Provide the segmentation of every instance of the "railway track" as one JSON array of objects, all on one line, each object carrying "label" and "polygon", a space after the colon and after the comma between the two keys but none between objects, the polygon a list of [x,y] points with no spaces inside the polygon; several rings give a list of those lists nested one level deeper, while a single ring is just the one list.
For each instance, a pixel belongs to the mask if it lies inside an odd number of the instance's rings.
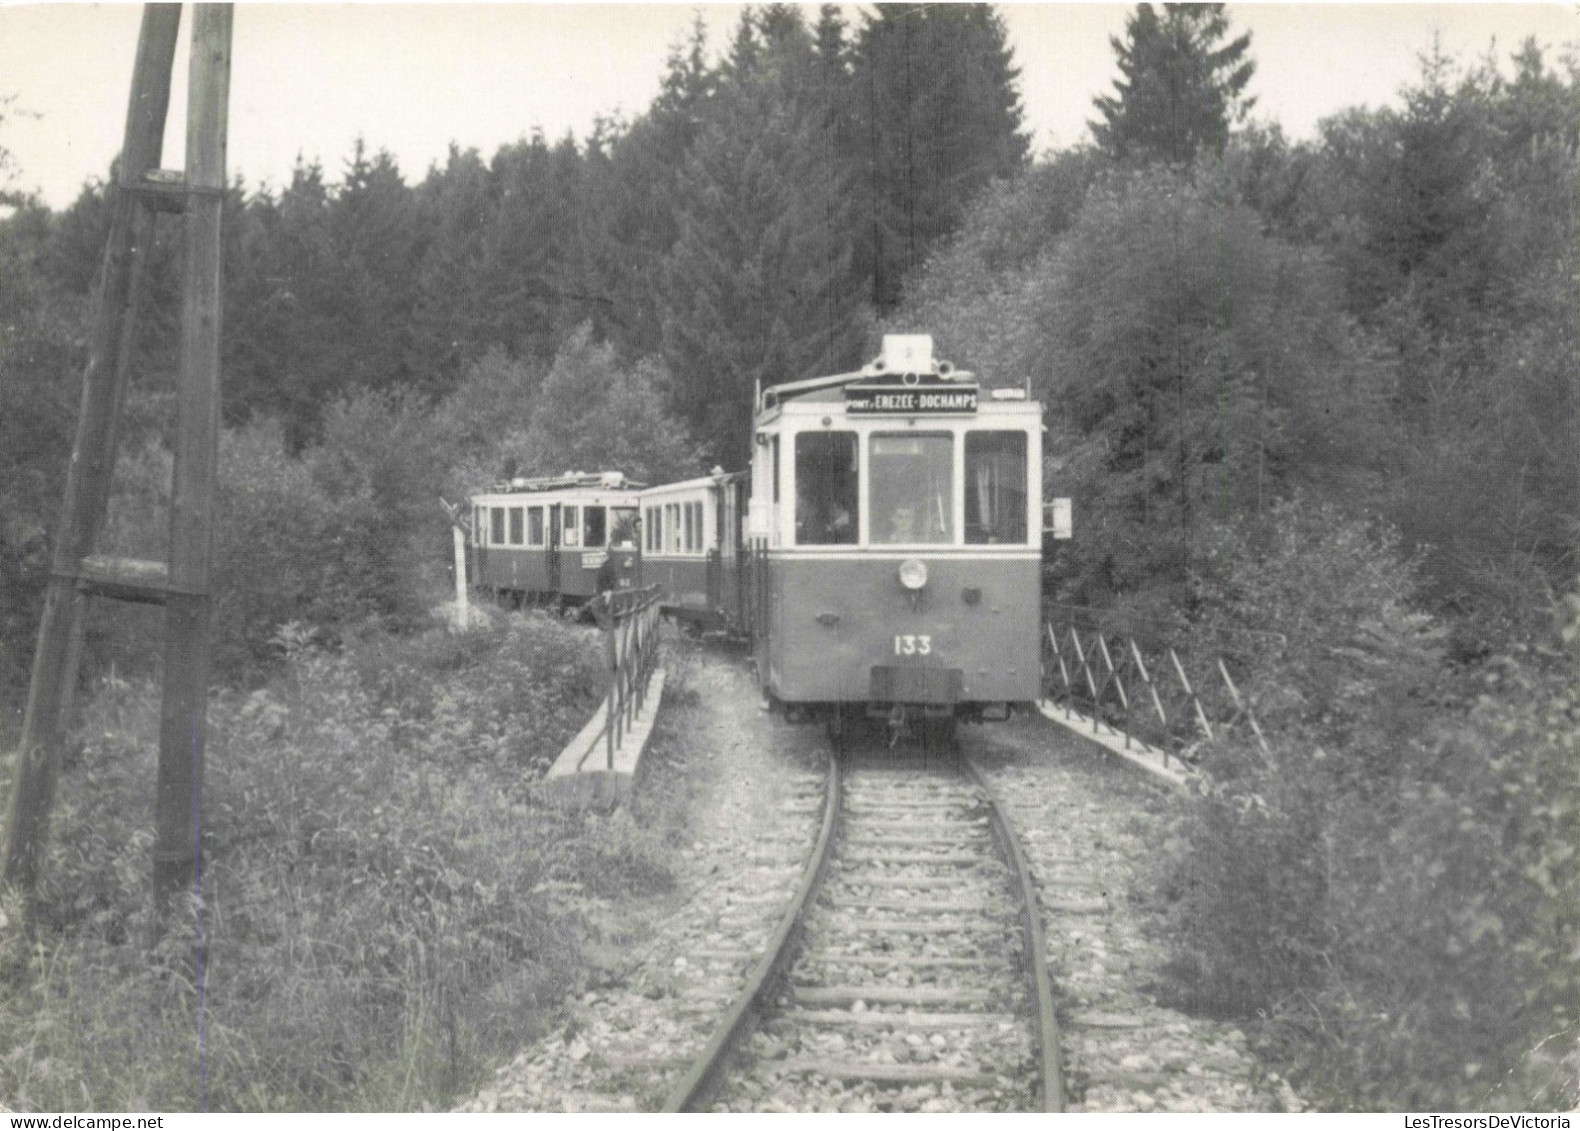
[{"label": "railway track", "polygon": [[819,835],[797,892],[752,973],[705,1049],[668,1096],[667,1110],[1063,1111],[1063,1079],[1039,911],[1021,850],[980,774],[963,757],[907,761],[847,758],[831,763]]}]

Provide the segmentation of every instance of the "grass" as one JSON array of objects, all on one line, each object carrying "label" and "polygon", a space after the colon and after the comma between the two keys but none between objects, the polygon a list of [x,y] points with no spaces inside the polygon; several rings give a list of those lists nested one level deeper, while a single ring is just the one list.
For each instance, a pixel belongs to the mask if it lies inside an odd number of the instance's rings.
[{"label": "grass", "polygon": [[283,675],[266,689],[219,694],[211,704],[204,801],[202,907],[192,900],[154,944],[149,859],[158,723],[158,688],[142,682],[108,681],[92,699],[62,777],[32,930],[6,929],[0,937],[0,1078],[4,1102],[19,1110],[431,1110],[448,1108],[551,1018],[558,1002],[617,961],[617,925],[606,910],[609,897],[667,886],[664,855],[683,818],[685,788],[659,789],[614,816],[560,812],[540,802],[537,783],[552,758],[594,709],[600,676],[595,634],[543,615],[498,616],[462,635],[438,627],[409,638],[370,634],[331,654],[301,625],[282,629]]}]

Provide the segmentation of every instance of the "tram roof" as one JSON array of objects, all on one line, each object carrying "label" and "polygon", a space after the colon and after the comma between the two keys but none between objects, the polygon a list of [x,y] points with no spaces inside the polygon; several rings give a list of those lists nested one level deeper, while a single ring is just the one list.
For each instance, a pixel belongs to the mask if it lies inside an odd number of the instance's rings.
[{"label": "tram roof", "polygon": [[497,482],[482,494],[538,493],[571,489],[588,489],[602,491],[637,491],[643,489],[647,484],[628,479],[620,471],[608,471],[592,473],[569,471],[559,475],[528,478],[514,478]]},{"label": "tram roof", "polygon": [[[1017,386],[984,387],[973,372],[955,369],[949,362],[934,358],[932,336],[925,334],[885,334],[882,354],[857,371],[781,383],[760,391],[754,410],[759,420],[794,403],[821,406],[849,403],[851,397],[914,390],[925,402],[931,395],[970,391],[974,397],[982,393],[981,407],[1030,402],[1030,389]],[[867,411],[889,415],[892,406],[883,405]],[[859,384],[863,387],[860,395],[850,388]],[[895,414],[908,415],[895,407]]]}]

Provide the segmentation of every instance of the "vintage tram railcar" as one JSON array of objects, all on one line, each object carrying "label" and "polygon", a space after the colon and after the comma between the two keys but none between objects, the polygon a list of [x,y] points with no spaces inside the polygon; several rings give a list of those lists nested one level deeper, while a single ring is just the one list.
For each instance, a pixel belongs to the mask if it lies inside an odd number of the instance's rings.
[{"label": "vintage tram railcar", "polygon": [[842,719],[854,711],[901,720],[915,716],[972,720],[1005,717],[1013,704],[1034,701],[1040,693],[1039,604],[1041,564],[1042,408],[1022,389],[983,389],[972,376],[933,361],[931,339],[923,335],[889,335],[882,356],[859,372],[774,386],[757,397],[748,528],[752,582],[748,603],[760,680],[766,694],[794,711]]},{"label": "vintage tram railcar", "polygon": [[717,467],[710,475],[641,491],[642,585],[659,585],[663,612],[702,629],[741,628],[744,578],[740,570],[741,529],[747,494],[745,473],[727,473]]},{"label": "vintage tram railcar", "polygon": [[620,472],[585,473],[569,472],[561,476],[513,479],[496,484],[490,491],[471,496],[471,584],[520,602],[525,601],[585,601],[603,588],[626,588],[640,583],[639,508],[641,484],[626,480]]}]

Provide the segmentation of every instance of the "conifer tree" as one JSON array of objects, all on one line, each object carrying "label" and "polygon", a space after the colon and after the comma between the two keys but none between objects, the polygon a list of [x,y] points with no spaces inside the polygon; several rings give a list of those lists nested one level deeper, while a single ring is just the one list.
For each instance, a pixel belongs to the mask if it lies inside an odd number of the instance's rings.
[{"label": "conifer tree", "polygon": [[706,29],[698,17],[686,42],[670,51],[659,95],[645,114],[610,141],[608,179],[603,186],[600,255],[615,264],[612,318],[623,349],[631,357],[658,351],[662,342],[662,317],[657,299],[662,283],[663,263],[678,238],[679,176],[710,109],[720,82],[719,70],[708,62]]},{"label": "conifer tree", "polygon": [[486,309],[480,270],[486,237],[496,208],[493,180],[476,150],[461,151],[452,143],[443,169],[433,168],[417,192],[418,231],[423,242],[414,283],[410,370],[417,385],[433,396],[448,393],[461,378],[464,365],[484,352]]},{"label": "conifer tree", "polygon": [[667,261],[661,295],[665,355],[675,376],[670,399],[717,462],[735,467],[746,459],[754,380],[765,385],[849,366],[859,357],[860,338],[855,304],[840,300],[848,291],[853,234],[844,167],[818,144],[818,102],[808,96],[815,59],[811,38],[797,11],[787,6],[776,6],[744,15],[716,105],[682,172],[678,202],[679,237]]},{"label": "conifer tree", "polygon": [[341,360],[348,366],[353,385],[371,389],[391,389],[407,384],[411,376],[407,368],[416,253],[415,200],[391,154],[381,150],[370,158],[360,137],[340,188],[334,193],[325,215],[326,230],[338,262],[331,269],[338,277],[338,285],[323,298],[340,324]]},{"label": "conifer tree", "polygon": [[1116,94],[1094,99],[1102,120],[1089,123],[1097,143],[1117,159],[1161,160],[1174,165],[1188,165],[1203,148],[1221,154],[1233,125],[1241,120],[1254,102],[1243,93],[1254,72],[1254,62],[1247,57],[1251,36],[1247,33],[1224,44],[1229,25],[1222,4],[1165,4],[1162,18],[1150,3],[1140,3],[1126,22],[1126,40],[1110,37],[1122,77],[1115,82]]},{"label": "conifer tree", "polygon": [[501,345],[508,353],[548,361],[560,339],[586,317],[585,303],[590,297],[584,289],[580,262],[581,162],[575,143],[568,137],[551,147],[540,132],[530,139],[499,150],[491,170],[497,184],[498,208],[487,236],[481,272],[489,310],[483,345]]},{"label": "conifer tree", "polygon": [[863,171],[862,199],[865,207],[861,268],[870,279],[874,304],[884,311],[898,300],[903,275],[920,265],[936,242],[959,226],[969,202],[994,178],[1011,176],[1024,166],[1028,145],[1016,82],[1018,78],[1001,18],[988,6],[977,4],[885,4],[866,19],[855,46],[854,86],[860,115],[853,160]]}]

